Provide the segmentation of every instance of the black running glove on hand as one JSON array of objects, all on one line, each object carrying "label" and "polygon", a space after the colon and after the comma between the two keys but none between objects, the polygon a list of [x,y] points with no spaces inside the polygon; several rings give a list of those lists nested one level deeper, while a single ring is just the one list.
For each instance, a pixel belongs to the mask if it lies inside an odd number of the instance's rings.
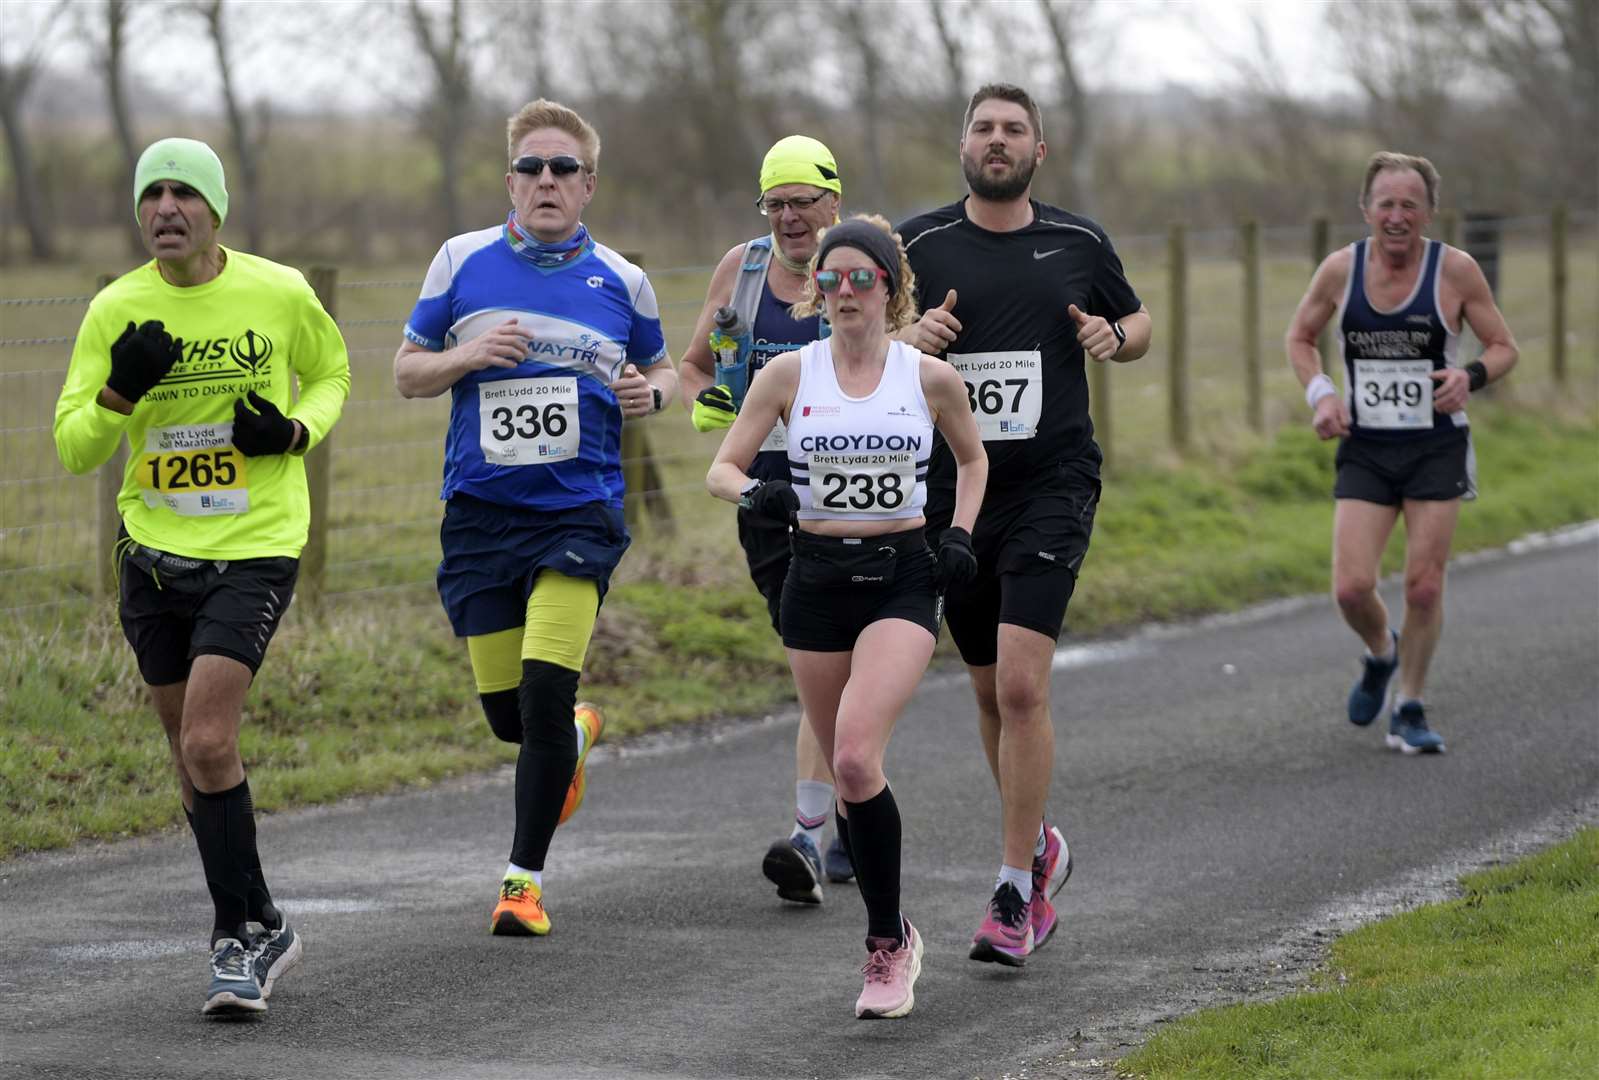
[{"label": "black running glove on hand", "polygon": [[151,319],[136,327],[132,320],[110,348],[111,371],[106,381],[108,387],[130,403],[136,403],[166,375],[182,356],[182,343],[166,332],[162,322]]},{"label": "black running glove on hand", "polygon": [[248,457],[285,453],[290,449],[296,438],[295,423],[284,416],[274,404],[251,390],[246,397],[257,412],[252,412],[245,407],[245,399],[236,399],[234,411],[233,445]]},{"label": "black running glove on hand", "polygon": [[952,526],[943,531],[938,547],[935,577],[938,589],[945,592],[949,587],[967,584],[977,576],[978,562],[974,551],[970,534],[966,529]]},{"label": "black running glove on hand", "polygon": [[761,483],[741,498],[740,503],[757,514],[784,525],[792,525],[799,507],[799,498],[788,481],[774,480]]}]

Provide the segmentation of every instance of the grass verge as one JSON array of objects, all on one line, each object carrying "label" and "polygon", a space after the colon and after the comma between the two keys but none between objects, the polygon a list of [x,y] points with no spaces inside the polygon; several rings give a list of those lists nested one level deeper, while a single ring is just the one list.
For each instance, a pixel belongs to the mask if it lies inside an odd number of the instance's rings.
[{"label": "grass verge", "polygon": [[[515,749],[491,738],[479,712],[463,645],[452,639],[431,589],[408,587],[340,600],[321,614],[293,608],[247,701],[242,745],[258,807],[268,810],[415,785],[511,761]],[[1072,605],[1070,630],[1077,635],[1104,634],[1148,620],[1166,620],[1234,610],[1271,597],[1326,590],[1329,562],[1333,447],[1301,428],[1283,431],[1273,443],[1228,451],[1182,467],[1151,465],[1117,474],[1107,484],[1081,586]],[[0,857],[159,828],[182,820],[162,738],[109,605],[85,601],[42,622],[20,617],[0,627]],[[674,538],[642,536],[624,562],[595,631],[582,693],[606,707],[609,738],[766,709],[794,700],[783,653],[736,549],[730,512],[706,498],[704,515]],[[1599,517],[1599,413],[1532,414],[1474,404],[1483,498],[1462,511],[1456,551],[1498,546],[1526,532]],[[1395,535],[1385,567],[1397,569],[1403,536]],[[946,634],[939,655],[951,660]]]},{"label": "grass verge", "polygon": [[1152,1080],[1175,1078],[1447,1078],[1591,1077],[1599,1074],[1599,830],[1586,828],[1566,843],[1514,864],[1467,876],[1462,899],[1427,906],[1371,924],[1340,939],[1332,947],[1328,969],[1317,975],[1313,990],[1272,1002],[1207,1010],[1178,1021],[1120,1064],[1120,1072]]}]

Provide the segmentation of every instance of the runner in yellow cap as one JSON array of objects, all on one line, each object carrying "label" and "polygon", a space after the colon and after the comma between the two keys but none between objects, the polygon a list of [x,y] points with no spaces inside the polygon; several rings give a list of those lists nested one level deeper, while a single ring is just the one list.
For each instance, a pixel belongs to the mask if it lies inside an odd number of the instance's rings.
[{"label": "runner in yellow cap", "polygon": [[[839,219],[842,186],[833,153],[820,141],[801,134],[778,139],[763,159],[756,210],[768,220],[769,232],[728,250],[714,272],[702,311],[679,368],[682,397],[698,431],[724,431],[733,421],[750,379],[777,355],[797,349],[827,334],[819,315],[795,319],[788,309],[804,297],[809,263],[817,249],[819,232]],[[844,819],[839,817],[832,845],[823,848],[823,831],[835,800],[832,774],[808,723],[802,716],[796,740],[795,814],[791,834],[774,842],[763,857],[762,870],[784,900],[815,905],[822,901],[822,877],[841,883],[853,878]],[[774,632],[778,627],[779,603],[790,560],[788,528],[740,508],[736,524],[752,580],[767,603]],[[782,424],[768,434],[750,468],[751,478],[790,481]],[[712,354],[711,339],[719,309],[731,309],[745,333],[738,336],[737,376],[727,377],[727,358]],[[716,378],[719,362],[725,379]]]}]

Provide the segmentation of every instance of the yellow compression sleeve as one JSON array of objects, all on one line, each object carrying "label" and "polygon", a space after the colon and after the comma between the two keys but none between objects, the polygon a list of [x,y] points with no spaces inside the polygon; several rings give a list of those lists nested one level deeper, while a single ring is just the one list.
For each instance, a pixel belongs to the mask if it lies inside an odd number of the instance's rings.
[{"label": "yellow compression sleeve", "polygon": [[545,568],[539,575],[529,600],[520,658],[544,661],[581,672],[596,621],[599,605],[598,586],[594,581],[570,577]]},{"label": "yellow compression sleeve", "polygon": [[479,695],[516,689],[520,684],[522,674],[520,656],[524,627],[514,627],[507,630],[466,638],[470,659]]}]

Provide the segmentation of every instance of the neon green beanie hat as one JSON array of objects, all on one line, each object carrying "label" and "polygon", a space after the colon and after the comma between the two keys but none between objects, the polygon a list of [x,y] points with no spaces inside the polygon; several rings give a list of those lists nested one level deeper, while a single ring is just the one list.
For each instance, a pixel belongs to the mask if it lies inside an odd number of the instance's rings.
[{"label": "neon green beanie hat", "polygon": [[222,163],[214,151],[204,142],[183,138],[166,138],[151,144],[141,155],[136,166],[134,180],[135,215],[137,220],[139,203],[144,192],[154,183],[161,180],[177,181],[190,187],[202,196],[220,221],[225,221],[228,209],[228,197]]},{"label": "neon green beanie hat", "polygon": [[763,193],[779,185],[794,183],[806,184],[832,191],[841,196],[841,183],[833,154],[824,144],[817,140],[802,135],[793,135],[781,139],[773,145],[764,158],[760,174],[760,186]]}]

